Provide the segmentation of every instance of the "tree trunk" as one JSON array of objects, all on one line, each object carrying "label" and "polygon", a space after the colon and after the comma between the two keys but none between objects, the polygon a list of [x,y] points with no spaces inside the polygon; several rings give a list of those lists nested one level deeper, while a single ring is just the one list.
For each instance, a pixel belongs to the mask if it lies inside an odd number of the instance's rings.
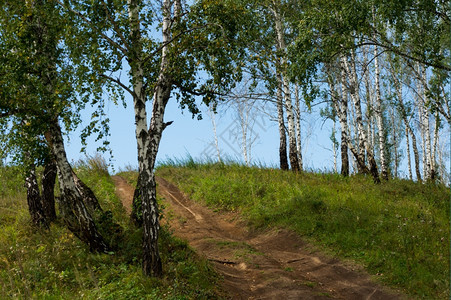
[{"label": "tree trunk", "polygon": [[144,275],[158,277],[162,275],[162,264],[158,247],[158,239],[160,226],[159,225],[159,213],[156,200],[156,186],[155,177],[153,171],[150,175],[146,172],[143,172],[142,179],[143,186],[141,188],[142,207],[143,217],[143,259],[142,264]]},{"label": "tree trunk", "polygon": [[[365,164],[365,141],[366,139],[363,135],[362,121],[361,104],[359,95],[359,91],[358,80],[356,71],[355,66],[355,61],[351,62],[351,66],[349,66],[349,63],[346,57],[342,56],[341,59],[343,86],[345,90],[345,93],[350,95],[353,102],[354,106],[353,105],[355,115],[356,115],[354,119],[356,127],[355,130],[355,136],[357,136],[357,156],[354,155],[357,162],[357,168],[359,173],[368,173]],[[345,78],[348,78],[348,82],[346,82]]]},{"label": "tree trunk", "polygon": [[54,189],[56,180],[57,172],[56,164],[52,158],[48,158],[46,161],[42,178],[42,198],[41,196],[43,211],[45,216],[49,223],[56,219],[55,202]]},{"label": "tree trunk", "polygon": [[434,134],[432,151],[431,160],[431,179],[433,182],[436,178],[437,173],[436,168],[436,161],[438,141],[439,136],[440,122],[441,122],[438,110],[436,110],[435,119],[435,123]]},{"label": "tree trunk", "polygon": [[56,119],[50,125],[51,129],[49,133],[49,141],[57,166],[60,191],[60,212],[67,226],[71,232],[80,239],[89,245],[91,251],[107,252],[109,248],[101,235],[98,231],[91,215],[85,205],[85,201],[76,186],[72,173],[72,169],[67,159],[60,127]]},{"label": "tree trunk", "polygon": [[393,177],[397,178],[398,176],[399,161],[398,150],[399,143],[398,140],[398,132],[400,132],[401,126],[396,127],[397,123],[396,121],[395,110],[391,108],[392,137],[392,143],[394,151],[394,164]]},{"label": "tree trunk", "polygon": [[410,143],[409,138],[409,131],[407,127],[405,127],[406,146],[406,150],[408,165],[408,169],[409,179],[412,180],[413,180],[412,170],[411,163]]},{"label": "tree trunk", "polygon": [[[345,177],[349,176],[349,168],[348,145],[348,131],[347,110],[348,106],[347,102],[347,95],[341,89],[341,99],[339,96],[332,78],[332,74],[328,74],[328,82],[331,95],[331,99],[335,110],[338,116],[341,129],[341,175]],[[327,73],[331,73],[331,71],[328,65],[326,68]]]},{"label": "tree trunk", "polygon": [[84,182],[80,180],[76,174],[72,170],[72,174],[74,181],[76,187],[82,197],[84,204],[91,214],[93,214],[97,211],[103,212],[101,211],[103,211],[98,201],[98,200],[93,192]]},{"label": "tree trunk", "polygon": [[420,163],[419,152],[418,150],[416,137],[412,129],[409,124],[408,128],[411,136],[412,142],[412,146],[414,154],[415,168],[417,179],[420,183],[422,180],[420,169]]},{"label": "tree trunk", "polygon": [[303,159],[302,155],[301,138],[301,114],[300,105],[299,88],[297,84],[295,87],[295,117],[296,123],[295,121],[296,128],[295,126],[296,134],[296,139],[297,145],[296,150],[297,148],[298,157],[299,167],[302,172],[303,168]]},{"label": "tree trunk", "polygon": [[143,225],[142,213],[142,209],[141,192],[141,186],[144,186],[141,182],[141,173],[140,171],[138,176],[137,183],[134,192],[132,206],[132,211],[130,217],[130,219],[135,226],[140,227]]},{"label": "tree trunk", "polygon": [[340,148],[341,154],[341,174],[345,177],[349,176],[349,165],[348,146],[348,137],[347,132],[342,129],[341,132],[341,150]]},{"label": "tree trunk", "polygon": [[214,109],[212,105],[210,105],[208,110],[212,124],[213,132],[214,133],[215,147],[217,152],[218,162],[220,163],[222,162],[221,157],[219,145],[219,142],[217,134],[217,128],[216,124],[215,113]]},{"label": "tree trunk", "polygon": [[[409,132],[412,140],[412,146],[414,155],[415,167],[417,181],[421,182],[422,178],[420,170],[420,163],[419,154],[418,150],[416,137],[408,121],[407,117],[407,113],[403,103],[402,94],[400,89],[399,89],[398,90],[398,103],[403,121],[407,131]],[[400,87],[399,81],[397,85],[398,87]]]},{"label": "tree trunk", "polygon": [[[138,1],[134,0],[129,0],[129,20],[131,28],[131,37],[134,48],[130,58],[131,72],[133,84],[134,95],[133,99],[134,103],[137,146],[138,150],[139,175],[138,186],[142,209],[143,233],[143,258],[142,265],[144,274],[148,276],[162,276],[162,266],[158,249],[159,215],[156,198],[156,186],[154,172],[155,162],[163,130],[166,126],[163,119],[166,106],[172,90],[172,82],[168,75],[169,61],[168,52],[172,38],[171,31],[171,26],[175,24],[180,15],[181,5],[180,0],[173,1],[167,0],[162,1],[163,20],[162,27],[162,50],[159,76],[154,89],[152,113],[149,129],[147,128],[146,97],[142,64],[141,28],[139,20],[140,8]],[[172,7],[174,19],[171,18]]]},{"label": "tree trunk", "polygon": [[241,147],[243,154],[244,161],[248,167],[250,165],[251,155],[252,140],[252,136],[248,139],[248,133],[252,134],[252,125],[248,122],[250,122],[251,107],[247,100],[237,100],[237,109],[238,119],[240,124],[241,134]]},{"label": "tree trunk", "polygon": [[363,146],[366,150],[370,167],[369,170],[365,166],[365,159],[361,152],[357,153],[359,168],[365,173],[369,172],[373,177],[374,183],[380,183],[379,175],[376,162],[373,154],[371,150],[368,146],[367,139],[364,128],[363,123],[361,107],[361,103],[359,93],[359,88],[355,66],[355,61],[353,56],[352,61],[352,67],[348,67],[348,63],[346,58],[342,57],[341,60],[350,81],[349,87],[349,91],[354,104],[356,116],[356,121],[358,129],[359,147],[360,148]]},{"label": "tree trunk", "polygon": [[[407,112],[404,106],[403,101],[402,89],[402,85],[398,76],[392,64],[390,70],[394,83],[398,102],[399,112],[405,126],[406,146],[406,151],[408,163],[408,167],[409,179],[413,181],[413,175],[411,163],[411,154],[409,137],[410,131],[412,135],[412,148],[414,148],[417,180],[421,182],[421,175],[419,169],[419,159],[418,152],[416,144],[416,139],[407,118]],[[402,76],[402,73],[399,73],[399,76]]]},{"label": "tree trunk", "polygon": [[290,86],[286,70],[287,64],[286,54],[285,53],[286,49],[284,31],[282,20],[279,12],[275,4],[272,10],[274,17],[275,28],[276,32],[277,38],[276,48],[283,53],[281,56],[280,61],[277,72],[280,73],[281,79],[282,77],[283,94],[285,101],[285,107],[287,116],[288,130],[289,152],[289,158],[292,171],[296,172],[300,171],[299,164],[298,155],[296,145],[296,136],[294,120],[294,116],[291,97]]},{"label": "tree trunk", "polygon": [[333,153],[334,161],[334,173],[338,173],[337,162],[337,148],[338,150],[336,139],[336,122],[335,117],[333,121],[332,138]]},{"label": "tree trunk", "polygon": [[368,54],[370,50],[368,45],[367,47],[364,47],[364,57],[363,66],[367,66],[365,70],[365,87],[366,97],[367,103],[366,101],[367,108],[366,113],[367,121],[368,143],[371,150],[374,151],[375,140],[374,136],[373,115],[373,108],[372,93],[371,86],[370,73],[368,69]]},{"label": "tree trunk", "polygon": [[296,142],[296,135],[294,121],[294,115],[292,106],[291,95],[289,89],[289,83],[283,75],[284,81],[284,89],[285,105],[287,117],[288,129],[289,153],[289,159],[292,171],[296,172],[300,172]]},{"label": "tree trunk", "polygon": [[375,111],[376,117],[378,130],[379,146],[380,155],[381,171],[381,176],[384,180],[388,180],[388,175],[386,155],[386,149],[385,134],[383,124],[382,100],[381,96],[380,85],[379,81],[380,81],[379,56],[377,46],[374,46],[374,53],[375,75],[376,101]]},{"label": "tree trunk", "polygon": [[279,152],[280,168],[283,170],[289,170],[287,151],[287,142],[285,126],[284,118],[283,103],[283,94],[281,74],[277,74],[277,101],[278,121],[279,135],[280,139],[279,148]]},{"label": "tree trunk", "polygon": [[25,180],[25,184],[27,189],[27,199],[28,207],[31,218],[32,224],[40,228],[44,228],[48,229],[48,223],[45,216],[42,206],[41,197],[37,180],[35,172],[35,167],[32,165]]},{"label": "tree trunk", "polygon": [[432,153],[431,144],[430,121],[430,117],[429,110],[426,104],[428,99],[427,92],[427,87],[426,68],[422,67],[421,70],[421,82],[423,86],[422,89],[422,94],[420,104],[422,109],[423,115],[423,127],[425,139],[425,143],[426,147],[425,149],[426,165],[425,164],[426,172],[426,180],[430,180],[432,176],[433,170]]}]

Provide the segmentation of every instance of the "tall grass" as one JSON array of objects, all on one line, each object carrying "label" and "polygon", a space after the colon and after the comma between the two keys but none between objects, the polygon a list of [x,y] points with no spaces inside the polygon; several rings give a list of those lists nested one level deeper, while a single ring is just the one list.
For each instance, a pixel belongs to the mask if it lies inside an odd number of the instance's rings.
[{"label": "tall grass", "polygon": [[22,181],[18,173],[8,167],[0,167],[1,186],[0,205],[0,299],[177,299],[204,299],[219,298],[219,292],[216,286],[217,276],[206,261],[196,256],[186,243],[174,238],[167,228],[162,228],[160,236],[160,248],[165,274],[162,279],[152,279],[142,275],[140,262],[141,252],[141,230],[129,224],[127,216],[114,192],[114,185],[100,157],[93,160],[78,162],[75,169],[77,173],[94,191],[104,209],[112,211],[114,219],[121,226],[122,236],[121,242],[115,251],[108,254],[94,254],[67,230],[60,220],[52,225],[49,231],[37,231],[31,226],[26,205],[26,196]]},{"label": "tall grass", "polygon": [[277,227],[291,228],[313,243],[343,258],[355,260],[365,266],[369,272],[385,283],[402,289],[413,297],[425,299],[447,299],[449,295],[449,190],[446,186],[431,184],[421,184],[405,180],[393,180],[377,185],[373,184],[371,178],[360,176],[344,178],[336,174],[320,174],[308,173],[296,174],[268,168],[247,167],[236,164],[197,164],[191,162],[159,167],[158,174],[174,182],[193,199],[203,202],[213,207],[228,210],[240,210],[251,226],[260,228]]}]

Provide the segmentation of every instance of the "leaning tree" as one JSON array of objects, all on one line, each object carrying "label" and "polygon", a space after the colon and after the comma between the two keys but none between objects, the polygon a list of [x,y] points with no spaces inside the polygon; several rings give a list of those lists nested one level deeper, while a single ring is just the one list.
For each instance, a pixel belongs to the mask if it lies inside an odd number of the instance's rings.
[{"label": "leaning tree", "polygon": [[[67,48],[63,38],[66,31],[66,24],[57,8],[57,2],[50,0],[24,1],[26,2],[4,1],[0,11],[0,75],[0,115],[3,127],[2,140],[9,147],[11,156],[28,167],[27,183],[30,188],[28,197],[33,221],[38,213],[47,216],[48,221],[55,217],[52,191],[55,180],[53,173],[52,160],[56,163],[60,192],[60,212],[68,228],[95,251],[108,251],[109,247],[97,228],[93,216],[92,203],[97,201],[84,185],[78,181],[67,159],[64,146],[62,123],[67,131],[73,130],[80,122],[79,112],[91,98],[95,102],[99,95],[96,89],[77,86],[72,62],[68,58]],[[44,187],[42,198],[49,201],[41,201],[34,173],[34,166],[47,161],[44,179],[50,186]],[[96,120],[93,120],[89,128],[96,128]]]}]

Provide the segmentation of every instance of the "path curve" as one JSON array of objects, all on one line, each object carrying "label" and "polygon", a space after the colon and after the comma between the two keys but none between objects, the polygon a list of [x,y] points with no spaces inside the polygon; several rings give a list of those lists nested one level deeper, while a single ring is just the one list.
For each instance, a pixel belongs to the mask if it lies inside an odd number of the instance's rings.
[{"label": "path curve", "polygon": [[[273,230],[262,233],[251,232],[243,224],[236,213],[218,213],[192,201],[175,186],[163,178],[157,177],[157,190],[166,205],[165,218],[176,236],[186,240],[195,251],[208,259],[223,277],[223,288],[232,299],[335,299],[358,300],[362,299],[377,300],[405,299],[405,297],[371,281],[370,276],[360,268],[352,265],[347,265],[333,258],[329,258],[315,250],[295,234],[287,230]],[[120,192],[124,188],[117,178],[119,184],[117,189],[119,197],[123,197]],[[128,200],[124,200],[126,206],[132,203]],[[128,196],[133,197],[133,190]]]}]

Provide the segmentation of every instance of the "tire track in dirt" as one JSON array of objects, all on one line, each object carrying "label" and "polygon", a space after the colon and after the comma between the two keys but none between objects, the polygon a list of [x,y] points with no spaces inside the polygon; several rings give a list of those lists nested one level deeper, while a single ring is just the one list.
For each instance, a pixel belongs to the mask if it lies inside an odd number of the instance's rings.
[{"label": "tire track in dirt", "polygon": [[189,245],[200,255],[206,257],[223,277],[223,289],[231,299],[344,299],[348,300],[359,299],[387,300],[394,299],[405,299],[406,297],[394,292],[371,281],[370,276],[359,267],[343,263],[333,258],[329,258],[315,250],[295,234],[287,230],[272,230],[268,232],[253,232],[248,230],[236,213],[218,213],[192,201],[175,186],[164,179],[157,177],[157,190],[166,205],[164,222],[168,222],[175,235],[188,241]]}]

